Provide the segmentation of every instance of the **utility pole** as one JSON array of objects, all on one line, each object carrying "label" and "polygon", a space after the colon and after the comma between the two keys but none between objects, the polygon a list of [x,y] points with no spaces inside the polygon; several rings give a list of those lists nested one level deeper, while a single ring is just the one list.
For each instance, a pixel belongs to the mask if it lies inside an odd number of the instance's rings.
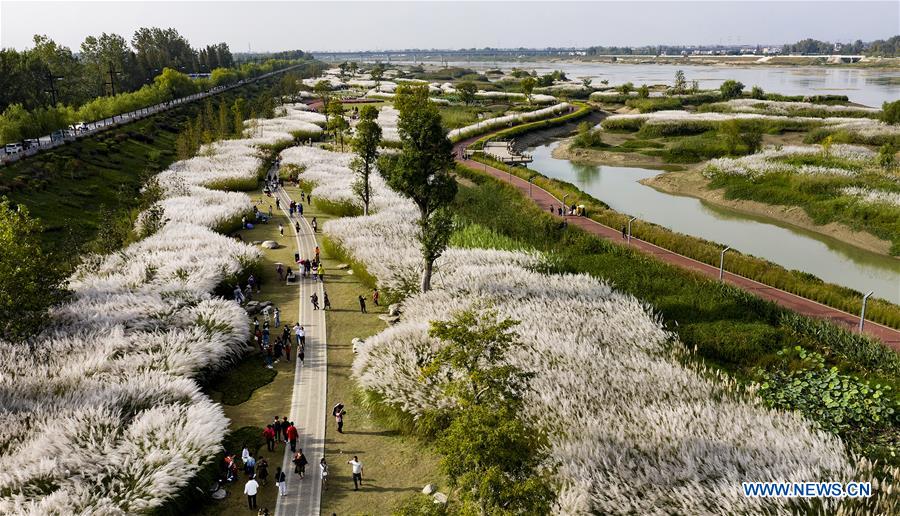
[{"label": "utility pole", "polygon": [[116,93],[115,88],[115,79],[116,75],[122,73],[116,70],[114,64],[110,61],[109,66],[108,76],[109,74],[109,80],[106,84],[110,85],[111,96],[115,96]]},{"label": "utility pole", "polygon": [[54,75],[49,69],[45,77],[48,80],[49,86],[45,91],[51,94],[52,106],[56,106],[58,98],[58,91],[55,85],[55,82],[63,78],[63,76]]}]

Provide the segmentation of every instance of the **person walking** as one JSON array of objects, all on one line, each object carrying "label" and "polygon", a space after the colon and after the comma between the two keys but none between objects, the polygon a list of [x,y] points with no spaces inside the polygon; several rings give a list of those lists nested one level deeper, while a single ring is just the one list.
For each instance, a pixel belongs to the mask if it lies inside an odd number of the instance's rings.
[{"label": "person walking", "polygon": [[290,448],[292,452],[296,452],[296,444],[298,436],[298,432],[292,421],[290,423],[287,429],[286,435],[288,440],[290,444]]},{"label": "person walking", "polygon": [[323,309],[327,310],[331,309],[331,304],[328,296],[327,291],[323,291],[324,301],[323,305]]},{"label": "person walking", "polygon": [[359,295],[358,298],[361,313],[367,313],[366,307],[366,303],[365,298],[361,295]]},{"label": "person walking", "polygon": [[311,225],[314,232],[315,233],[319,232],[318,231],[318,227],[317,218],[315,217],[313,217],[311,221]]},{"label": "person walking", "polygon": [[314,292],[310,297],[312,306],[313,306],[313,310],[317,310],[319,309],[318,298],[317,293]]},{"label": "person walking", "polygon": [[333,407],[332,414],[335,418],[337,426],[337,430],[339,433],[343,433],[343,417],[346,413],[343,403],[338,403]]},{"label": "person walking", "polygon": [[283,429],[280,421],[277,416],[275,416],[271,425],[274,431],[276,440],[280,440]]},{"label": "person walking", "polygon": [[290,362],[291,350],[291,340],[292,339],[288,338],[286,339],[282,339],[285,358],[286,362]]},{"label": "person walking", "polygon": [[299,328],[295,327],[295,335],[296,333],[298,347],[305,347],[305,330],[303,326],[299,326]]},{"label": "person walking", "polygon": [[281,323],[280,316],[280,310],[278,307],[274,307],[273,309],[274,325],[276,328],[281,326],[280,321]]},{"label": "person walking", "polygon": [[281,224],[279,224],[279,228],[280,236],[284,237],[284,226]]},{"label": "person walking", "polygon": [[622,236],[623,239],[627,239],[626,225],[623,225],[621,230]]},{"label": "person walking", "polygon": [[320,250],[319,246],[316,246],[314,250],[315,257],[315,261],[318,262],[320,261]]},{"label": "person walking", "polygon": [[352,460],[348,461],[348,464],[351,465],[352,473],[352,478],[354,485],[354,490],[358,490],[359,487],[362,483],[362,471],[363,467],[357,456],[354,456]]},{"label": "person walking", "polygon": [[373,295],[372,293],[373,302],[375,306],[379,306],[379,299],[380,295],[378,289],[376,288],[377,289],[373,289]]},{"label": "person walking", "polygon": [[268,471],[268,464],[267,460],[262,456],[257,462],[256,471],[256,477],[264,484],[262,485],[267,485]]},{"label": "person walking", "polygon": [[263,433],[264,439],[265,437],[267,447],[267,451],[275,451],[275,432],[271,424],[266,427]]},{"label": "person walking", "polygon": [[245,472],[249,477],[253,477],[256,467],[256,460],[250,455],[244,462],[244,468]]},{"label": "person walking", "polygon": [[244,494],[247,496],[249,509],[253,510],[257,508],[257,504],[256,501],[259,485],[255,478],[251,477],[246,483],[244,489]]},{"label": "person walking", "polygon": [[276,470],[275,481],[280,495],[285,496],[287,491],[286,486],[286,476],[279,465]]},{"label": "person walking", "polygon": [[325,458],[323,457],[320,462],[320,475],[322,483],[322,489],[327,491],[327,484],[328,468],[327,463]]},{"label": "person walking", "polygon": [[298,360],[300,361],[301,365],[304,363],[305,355],[305,346],[299,346],[298,349]]},{"label": "person walking", "polygon": [[302,480],[305,476],[305,469],[308,463],[308,462],[301,448],[295,453],[293,461],[295,466],[295,474],[299,474]]},{"label": "person walking", "polygon": [[324,267],[322,263],[320,262],[317,269],[317,274],[318,280],[324,283]]}]

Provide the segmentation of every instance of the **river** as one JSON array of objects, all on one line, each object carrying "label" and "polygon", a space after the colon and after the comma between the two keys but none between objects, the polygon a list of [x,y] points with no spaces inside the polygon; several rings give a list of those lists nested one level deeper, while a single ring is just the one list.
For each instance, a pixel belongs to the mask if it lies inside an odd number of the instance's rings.
[{"label": "river", "polygon": [[718,88],[726,79],[734,79],[743,83],[748,89],[756,85],[762,87],[765,91],[790,95],[804,95],[827,94],[847,95],[851,101],[873,107],[880,107],[883,102],[900,99],[900,71],[890,71],[866,68],[796,66],[736,65],[702,65],[634,64],[549,62],[449,62],[449,66],[458,66],[481,70],[492,69],[510,70],[515,67],[545,73],[555,70],[562,70],[571,79],[590,77],[596,86],[602,80],[608,80],[611,86],[632,81],[636,86],[642,84],[672,84],[677,70],[683,70],[688,81],[697,80],[701,88]]},{"label": "river", "polygon": [[549,177],[572,183],[585,192],[609,205],[613,209],[682,233],[724,244],[743,253],[763,258],[787,268],[808,272],[828,282],[848,287],[863,292],[874,291],[876,296],[894,303],[900,303],[900,260],[876,254],[813,232],[712,205],[695,198],[664,193],[638,182],[643,179],[658,175],[663,171],[632,167],[600,166],[580,164],[551,157],[552,150],[560,142],[556,141],[526,149],[534,158],[531,168]]}]

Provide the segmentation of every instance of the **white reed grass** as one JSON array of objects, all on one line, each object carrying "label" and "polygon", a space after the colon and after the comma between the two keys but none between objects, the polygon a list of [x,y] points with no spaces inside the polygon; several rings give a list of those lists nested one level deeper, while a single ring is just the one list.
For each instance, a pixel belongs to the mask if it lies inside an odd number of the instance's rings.
[{"label": "white reed grass", "polygon": [[[787,501],[745,498],[738,487],[745,480],[846,480],[854,473],[839,439],[816,429],[810,422],[796,415],[765,409],[756,397],[739,389],[729,380],[712,381],[708,374],[684,366],[672,350],[675,337],[664,330],[658,318],[635,298],[615,291],[607,284],[589,276],[544,274],[534,268],[545,259],[536,254],[478,249],[450,249],[438,260],[433,290],[426,294],[413,294],[403,302],[403,320],[360,345],[352,370],[360,384],[415,415],[452,404],[439,381],[422,381],[418,365],[440,344],[427,336],[429,321],[449,318],[454,310],[490,305],[501,316],[521,321],[517,329],[524,346],[513,351],[510,362],[536,374],[522,416],[529,423],[548,432],[551,463],[559,465],[556,474],[562,488],[554,512],[568,514],[727,514],[789,511]],[[417,213],[412,203],[377,181],[373,189],[374,213],[367,217],[342,218],[325,223],[325,233],[363,263],[385,288],[407,289],[416,282],[421,266],[415,234]],[[352,199],[352,176],[346,155],[304,148],[284,151],[282,160],[307,165],[317,184],[312,194],[340,201]]]},{"label": "white reed grass", "polygon": [[505,126],[512,126],[517,124],[551,118],[570,109],[572,105],[564,102],[552,106],[528,112],[517,113],[486,119],[471,125],[449,131],[448,136],[450,139],[455,141],[468,137],[478,135]]},{"label": "white reed grass", "polygon": [[[0,471],[0,514],[135,514],[151,512],[178,493],[218,451],[229,423],[221,408],[201,393],[195,379],[203,373],[222,369],[246,351],[250,325],[245,311],[234,301],[212,296],[215,287],[228,282],[260,255],[257,249],[210,230],[251,207],[247,195],[209,190],[207,186],[231,180],[254,180],[261,163],[256,144],[277,142],[281,136],[270,135],[219,142],[204,147],[199,157],[176,163],[157,177],[163,191],[164,224],[151,236],[106,256],[88,256],[69,281],[73,299],[54,309],[43,332],[28,349],[0,341],[0,460],[10,466]],[[285,109],[280,120],[258,122],[276,128],[281,123],[308,123],[301,107]]]}]

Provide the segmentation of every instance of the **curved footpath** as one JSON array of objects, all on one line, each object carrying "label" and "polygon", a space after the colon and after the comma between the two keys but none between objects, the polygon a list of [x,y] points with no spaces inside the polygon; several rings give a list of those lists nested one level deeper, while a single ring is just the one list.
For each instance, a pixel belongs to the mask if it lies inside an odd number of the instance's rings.
[{"label": "curved footpath", "polygon": [[[309,463],[303,480],[293,472],[291,448],[286,446],[281,466],[287,477],[287,495],[278,497],[275,512],[275,516],[316,516],[320,514],[321,494],[321,483],[318,464],[324,453],[324,448],[327,406],[326,400],[327,366],[325,314],[323,310],[313,311],[305,303],[315,291],[321,301],[324,297],[324,287],[322,283],[312,279],[305,279],[300,276],[298,283],[298,294],[300,298],[298,320],[305,330],[305,360],[302,364],[295,358],[295,374],[289,419],[294,422],[299,431],[298,448],[302,448]],[[287,229],[295,233],[296,251],[303,257],[311,258],[317,245],[314,233],[304,217],[291,218],[286,208],[292,200],[280,187],[275,193],[280,202],[282,212],[292,221],[300,221],[301,231],[296,231],[293,226]],[[270,172],[277,179],[277,169]]]},{"label": "curved footpath", "polygon": [[[858,327],[859,317],[805,298],[726,271],[724,275],[725,281],[781,306],[804,315],[828,320],[854,332]],[[718,279],[719,268],[673,252],[634,237],[629,244],[622,239],[620,230],[614,229],[586,217],[568,216],[567,220],[569,224],[576,226],[600,238],[625,246],[632,247],[667,263],[696,272],[713,279]],[[517,188],[525,197],[529,197],[529,182],[517,176],[473,160],[459,158],[465,148],[483,135],[458,142],[454,146],[454,156],[458,163],[473,169],[484,172]],[[900,352],[900,331],[871,321],[866,320],[864,332],[878,339],[896,351]],[[561,201],[537,185],[531,185],[532,189],[530,198],[543,209],[547,209],[550,205],[559,206]]]}]

